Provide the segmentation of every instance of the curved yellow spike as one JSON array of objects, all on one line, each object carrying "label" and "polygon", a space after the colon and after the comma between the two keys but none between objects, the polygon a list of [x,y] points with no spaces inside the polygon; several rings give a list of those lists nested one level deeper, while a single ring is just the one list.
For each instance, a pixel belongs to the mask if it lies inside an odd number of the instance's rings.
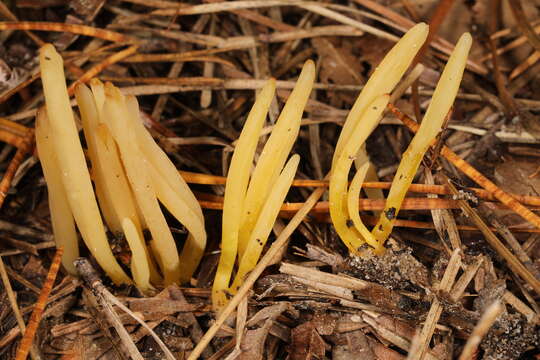
[{"label": "curved yellow spike", "polygon": [[445,67],[434,92],[433,97],[418,131],[412,140],[402,158],[392,184],[386,203],[385,208],[372,232],[373,236],[382,243],[387,239],[391,232],[402,203],[408,189],[413,180],[422,159],[429,146],[440,131],[444,120],[448,113],[455,99],[462,78],[470,48],[472,44],[472,39],[469,33],[465,33],[460,38]]}]

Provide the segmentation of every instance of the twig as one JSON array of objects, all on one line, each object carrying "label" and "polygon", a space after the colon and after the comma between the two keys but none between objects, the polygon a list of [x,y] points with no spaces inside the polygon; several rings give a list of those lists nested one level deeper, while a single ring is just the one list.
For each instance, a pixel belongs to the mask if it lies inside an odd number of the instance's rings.
[{"label": "twig", "polygon": [[20,22],[0,22],[0,30],[31,30],[42,31],[65,32],[94,37],[114,42],[120,42],[131,43],[135,41],[131,38],[122,34],[108,30],[93,27],[84,25],[62,23],[46,22],[28,22],[22,21]]},{"label": "twig", "polygon": [[99,63],[93,66],[68,87],[68,94],[73,95],[75,88],[78,84],[85,83],[87,82],[101,72],[107,67],[122,60],[136,52],[138,48],[138,45],[133,45],[108,57]]},{"label": "twig", "polygon": [[[429,311],[423,327],[418,336],[416,335],[407,358],[409,360],[421,360],[428,349],[436,325],[442,312],[443,308],[442,304],[437,297],[434,297],[431,307]],[[442,279],[437,290],[444,292],[449,292],[454,282],[461,265],[461,250],[458,248],[453,251]]]},{"label": "twig", "polygon": [[303,207],[299,210],[283,230],[275,241],[246,279],[244,283],[240,288],[237,293],[229,302],[219,315],[214,324],[208,330],[201,340],[193,350],[187,360],[194,360],[198,359],[202,352],[206,347],[229,316],[235,309],[247,294],[252,286],[265,269],[268,264],[271,263],[274,258],[288,241],[289,238],[321,196],[327,190],[324,188],[317,188],[306,200]]},{"label": "twig", "polygon": [[99,278],[97,274],[87,259],[80,258],[75,261],[75,266],[77,270],[87,284],[92,290],[99,305],[102,306],[103,312],[109,322],[116,330],[122,342],[129,352],[130,356],[135,359],[145,360],[142,356],[133,341],[130,335],[124,327],[119,317],[114,310],[112,305],[118,306],[145,328],[164,352],[167,359],[174,360],[174,356],[166,346],[150,327],[141,319],[123,304],[112,294],[108,291]]},{"label": "twig", "polygon": [[486,334],[494,323],[499,315],[501,314],[504,308],[498,300],[488,307],[480,319],[478,323],[475,327],[472,333],[468,339],[466,344],[458,360],[466,360],[473,359],[473,355],[476,350],[482,339]]},{"label": "twig", "polygon": [[[517,274],[524,280],[540,295],[540,282],[504,245],[489,228],[480,217],[476,211],[470,207],[470,205],[465,201],[459,200],[463,210],[478,227],[484,235],[487,241],[507,263],[509,268]],[[448,185],[457,195],[457,189],[448,181]]]},{"label": "twig", "polygon": [[55,281],[61,263],[61,259],[63,252],[63,248],[59,247],[56,252],[40,294],[30,317],[27,328],[21,341],[16,356],[16,360],[25,360],[32,346],[33,340],[38,327],[49,296]]},{"label": "twig", "polygon": [[[214,175],[199,173],[184,171],[179,172],[188,183],[206,185],[225,185],[226,177]],[[409,188],[409,192],[443,195],[448,195],[452,193],[449,188],[443,185],[412,184]],[[328,187],[328,182],[323,180],[301,179],[297,179],[293,181],[292,186],[299,187]],[[466,188],[462,191],[469,192],[479,198],[490,201],[497,201],[497,198],[490,192],[486,190],[478,188]],[[540,206],[540,197],[528,196],[524,196],[516,194],[508,194],[513,198],[525,204],[532,206]],[[390,182],[364,182],[361,188],[374,189],[388,189],[392,186]]]}]

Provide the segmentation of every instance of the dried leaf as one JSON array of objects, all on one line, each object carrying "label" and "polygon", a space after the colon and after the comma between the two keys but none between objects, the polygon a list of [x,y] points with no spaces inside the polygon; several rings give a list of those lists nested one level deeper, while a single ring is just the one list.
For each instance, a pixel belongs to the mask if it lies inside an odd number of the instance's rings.
[{"label": "dried leaf", "polygon": [[236,358],[242,360],[262,360],[264,355],[264,347],[266,339],[268,335],[269,331],[273,324],[273,320],[266,320],[263,326],[257,329],[253,330],[248,330],[244,336],[241,346],[242,353]]},{"label": "dried leaf", "polygon": [[332,360],[350,360],[357,359],[372,360],[376,360],[377,358],[372,350],[368,339],[366,335],[360,330],[349,332],[342,335],[345,339],[347,345],[336,345],[332,352]]},{"label": "dried leaf", "polygon": [[324,341],[317,331],[313,322],[309,321],[296,327],[292,331],[292,343],[290,347],[290,360],[300,360],[323,359],[326,349],[326,345]]},{"label": "dried leaf", "polygon": [[328,40],[324,38],[314,38],[311,41],[320,58],[321,66],[319,75],[322,82],[328,83],[343,84],[343,85],[364,83],[364,79],[361,75],[362,67],[357,58],[353,55],[349,49],[335,46]]}]

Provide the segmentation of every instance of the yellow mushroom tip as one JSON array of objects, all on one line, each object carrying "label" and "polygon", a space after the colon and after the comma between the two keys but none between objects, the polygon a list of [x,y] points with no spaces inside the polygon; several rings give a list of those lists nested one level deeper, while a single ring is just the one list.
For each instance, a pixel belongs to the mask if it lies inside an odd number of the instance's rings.
[{"label": "yellow mushroom tip", "polygon": [[100,80],[96,78],[92,78],[91,80],[90,78],[89,84],[92,86],[102,86],[103,84]]},{"label": "yellow mushroom tip", "polygon": [[53,44],[47,43],[46,43],[39,49],[40,55],[45,53],[50,52],[56,53],[56,49]]},{"label": "yellow mushroom tip", "polygon": [[466,32],[462,34],[458,42],[459,43],[463,42],[464,43],[469,46],[471,46],[473,40],[471,34],[468,32]]},{"label": "yellow mushroom tip", "polygon": [[313,77],[314,76],[316,67],[314,61],[310,59],[308,59],[304,64],[303,69],[302,67],[302,72],[306,72],[313,73]]}]

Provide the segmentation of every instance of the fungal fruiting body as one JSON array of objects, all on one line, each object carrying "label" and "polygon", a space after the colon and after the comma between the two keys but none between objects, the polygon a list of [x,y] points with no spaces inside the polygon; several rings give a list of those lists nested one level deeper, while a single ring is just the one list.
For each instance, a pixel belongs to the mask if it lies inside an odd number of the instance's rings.
[{"label": "fungal fruiting body", "polygon": [[[368,170],[367,160],[360,160],[358,151],[377,124],[388,101],[382,99],[389,94],[401,78],[427,37],[428,27],[424,24],[418,24],[409,30],[388,53],[368,81],[360,94],[347,118],[339,138],[333,160],[330,181],[330,214],[337,233],[352,253],[358,253],[363,244],[367,243],[375,253],[382,253],[384,243],[390,234],[402,202],[425,153],[441,129],[442,123],[453,103],[459,87],[472,40],[468,33],[463,35],[456,46],[442,74],[419,131],[414,138],[402,158],[387,199],[384,211],[379,214],[379,223],[369,232],[358,214],[358,200],[362,182]],[[349,187],[348,180],[350,168],[353,160],[357,161],[358,169]],[[382,106],[376,114],[373,108],[378,101],[377,107]]]},{"label": "fungal fruiting body", "polygon": [[[213,308],[218,311],[227,303],[227,292],[233,294],[243,282],[245,276],[257,263],[295,174],[300,160],[297,154],[286,160],[298,135],[302,114],[315,80],[315,67],[313,61],[307,61],[304,66],[296,84],[281,113],[250,177],[250,172],[262,126],[275,91],[275,80],[270,80],[260,92],[243,128],[232,158],[226,182],[223,216],[222,251],[212,291]],[[231,287],[229,286],[233,269],[238,259],[238,271]]]},{"label": "fungal fruiting body", "polygon": [[67,200],[75,221],[85,243],[100,265],[116,283],[127,283],[131,281],[115,259],[109,246],[102,220],[92,186],[89,173],[75,123],[66,86],[62,59],[52,45],[47,44],[40,49],[40,66],[45,99],[49,133],[47,135],[53,144],[52,148],[56,157]]},{"label": "fungal fruiting body", "polygon": [[[394,46],[384,58],[368,80],[358,97],[347,117],[337,143],[333,159],[330,180],[330,193],[329,197],[331,218],[338,234],[350,251],[354,253],[366,242],[378,252],[382,252],[382,243],[376,241],[358,216],[351,219],[348,207],[348,177],[352,164],[367,138],[377,125],[384,111],[389,98],[389,94],[400,80],[426,39],[429,31],[428,25],[421,23],[411,28]],[[357,164],[360,168],[363,164]]]},{"label": "fungal fruiting body", "polygon": [[444,120],[449,112],[457,94],[473,39],[468,32],[461,36],[442,73],[420,127],[403,156],[391,186],[384,210],[372,232],[377,241],[384,242],[391,233],[395,220],[407,191],[412,182],[425,153],[440,131]]},{"label": "fungal fruiting body", "polygon": [[[206,236],[202,211],[193,194],[172,163],[145,129],[139,116],[138,105],[135,98],[122,95],[120,91],[111,84],[103,84],[94,78],[91,82],[91,90],[84,85],[78,85],[75,90],[76,100],[80,112],[91,165],[91,172],[99,204],[98,208],[70,104],[64,77],[62,60],[52,45],[46,45],[39,51],[46,105],[38,114],[36,126],[36,139],[49,191],[51,214],[55,239],[64,245],[64,267],[73,273],[72,261],[78,256],[78,249],[74,221],[90,251],[103,269],[116,283],[127,283],[131,282],[114,257],[107,240],[99,208],[103,214],[107,226],[115,235],[124,237],[131,252],[130,268],[135,283],[143,292],[158,284],[189,281],[201,258],[206,244]],[[160,201],[189,231],[181,256],[159,205]],[[151,233],[150,247],[145,240],[142,231],[147,228]]]},{"label": "fungal fruiting body", "polygon": [[352,133],[350,138],[355,140],[347,142],[343,148],[339,157],[334,159],[332,170],[330,177],[329,194],[329,205],[331,218],[337,233],[351,252],[355,252],[366,242],[373,247],[380,251],[380,246],[363,223],[359,217],[355,221],[350,219],[347,207],[348,177],[352,164],[360,148],[376,125],[377,125],[388,102],[389,95],[381,95],[373,101],[362,115],[360,120]]}]

